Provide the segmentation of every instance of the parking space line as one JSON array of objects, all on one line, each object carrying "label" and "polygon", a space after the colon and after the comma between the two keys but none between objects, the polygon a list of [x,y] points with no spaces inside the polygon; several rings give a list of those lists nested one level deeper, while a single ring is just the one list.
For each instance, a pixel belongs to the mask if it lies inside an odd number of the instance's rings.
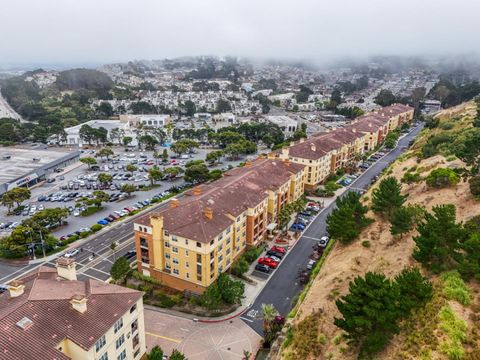
[{"label": "parking space line", "polygon": [[84,272],[80,272],[79,274],[87,276],[95,280],[101,281],[102,282],[106,282],[103,280],[98,278]]},{"label": "parking space line", "polygon": [[241,319],[245,321],[247,321],[253,323],[254,321],[253,320],[242,317],[238,317]]},{"label": "parking space line", "polygon": [[313,240],[318,241],[322,240],[321,239],[307,236],[301,236],[304,238]]},{"label": "parking space line", "polygon": [[182,342],[182,340],[180,340],[168,337],[153,333],[147,332],[145,332],[145,334],[151,336],[159,338],[176,343],[178,344]]}]

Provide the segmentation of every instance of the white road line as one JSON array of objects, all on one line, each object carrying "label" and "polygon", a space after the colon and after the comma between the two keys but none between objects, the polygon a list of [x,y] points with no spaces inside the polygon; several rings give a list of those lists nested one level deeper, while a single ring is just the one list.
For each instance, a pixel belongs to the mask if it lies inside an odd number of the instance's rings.
[{"label": "white road line", "polygon": [[106,282],[105,281],[95,277],[89,274],[85,273],[80,273],[82,274],[89,277],[102,282]]},{"label": "white road line", "polygon": [[318,241],[321,239],[307,236],[301,236],[304,238],[310,239]]},{"label": "white road line", "polygon": [[254,321],[253,320],[242,317],[239,317],[240,319],[253,323]]}]

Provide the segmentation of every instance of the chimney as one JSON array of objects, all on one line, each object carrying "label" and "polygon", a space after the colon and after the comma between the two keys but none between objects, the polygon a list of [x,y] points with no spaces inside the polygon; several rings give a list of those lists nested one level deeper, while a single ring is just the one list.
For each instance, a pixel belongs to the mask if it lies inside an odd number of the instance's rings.
[{"label": "chimney", "polygon": [[261,160],[265,158],[263,154],[260,154],[258,157],[259,160]]},{"label": "chimney", "polygon": [[368,123],[368,127],[371,128],[372,126],[372,124],[370,123]]},{"label": "chimney", "polygon": [[201,195],[201,188],[200,186],[196,186],[195,188],[194,186],[193,193],[196,197],[197,196]]},{"label": "chimney", "polygon": [[8,287],[9,293],[11,298],[13,298],[21,296],[24,292],[25,286],[21,280],[13,280],[8,284],[9,286]]},{"label": "chimney", "polygon": [[314,152],[316,151],[316,147],[314,143],[311,143],[310,146],[311,151],[315,151]]},{"label": "chimney", "polygon": [[292,141],[291,143],[290,141],[290,146],[294,146],[295,144],[296,143]]},{"label": "chimney", "polygon": [[179,204],[179,200],[176,198],[172,198],[170,201],[170,207],[171,209],[176,208]]},{"label": "chimney", "polygon": [[290,162],[291,161],[287,158],[288,159],[284,159],[283,161],[285,164],[289,164]]},{"label": "chimney", "polygon": [[203,214],[206,219],[209,220],[213,219],[213,209],[208,207],[207,207],[203,209]]},{"label": "chimney", "polygon": [[303,143],[305,140],[306,139],[302,138],[299,140],[299,143]]},{"label": "chimney", "polygon": [[245,162],[245,167],[248,167],[252,165],[252,162],[248,160],[248,161]]},{"label": "chimney", "polygon": [[71,281],[73,280],[77,280],[76,271],[76,267],[74,259],[70,258],[60,257],[57,261],[56,265],[57,269],[57,272],[58,276]]},{"label": "chimney", "polygon": [[356,133],[356,129],[354,128],[352,128],[352,132],[355,133]]},{"label": "chimney", "polygon": [[76,294],[71,298],[70,303],[75,310],[83,314],[84,313],[87,311],[87,299],[85,296],[85,295],[80,294]]}]

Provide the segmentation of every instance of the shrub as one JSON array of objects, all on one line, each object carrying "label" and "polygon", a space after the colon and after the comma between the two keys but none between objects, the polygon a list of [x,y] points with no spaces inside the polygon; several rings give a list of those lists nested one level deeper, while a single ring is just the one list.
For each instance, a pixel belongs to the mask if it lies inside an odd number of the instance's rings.
[{"label": "shrub", "polygon": [[86,231],[82,232],[79,234],[80,238],[84,238],[90,235],[90,232]]},{"label": "shrub", "polygon": [[468,288],[465,284],[460,275],[457,271],[453,271],[445,273],[441,277],[443,284],[443,294],[450,300],[455,300],[464,305],[469,305],[471,301],[471,296]]},{"label": "shrub", "polygon": [[102,229],[104,227],[100,224],[95,224],[91,226],[90,229],[94,232],[96,232]]},{"label": "shrub", "polygon": [[77,240],[78,240],[79,236],[78,238],[78,235],[73,235],[71,236],[66,239],[66,243],[68,244],[73,242]]},{"label": "shrub", "polygon": [[470,178],[469,182],[470,192],[475,196],[479,196],[480,194],[480,176],[475,176],[471,178]]},{"label": "shrub", "polygon": [[315,195],[319,197],[332,197],[336,194],[332,191],[329,191],[325,189],[319,188],[318,187],[315,191]]},{"label": "shrub", "polygon": [[241,276],[248,271],[249,267],[249,264],[247,260],[242,256],[238,259],[238,260],[234,262],[231,269],[232,269],[232,272],[234,275]]},{"label": "shrub", "polygon": [[416,173],[406,172],[403,176],[401,180],[402,183],[410,184],[414,183],[418,183],[421,179],[421,177],[419,173]]},{"label": "shrub", "polygon": [[366,248],[370,248],[371,244],[370,241],[366,240],[364,241],[362,241],[362,246],[364,246]]},{"label": "shrub", "polygon": [[437,168],[439,169],[432,170],[426,179],[426,182],[429,187],[441,188],[456,185],[460,180],[459,176],[452,169],[444,168]]}]

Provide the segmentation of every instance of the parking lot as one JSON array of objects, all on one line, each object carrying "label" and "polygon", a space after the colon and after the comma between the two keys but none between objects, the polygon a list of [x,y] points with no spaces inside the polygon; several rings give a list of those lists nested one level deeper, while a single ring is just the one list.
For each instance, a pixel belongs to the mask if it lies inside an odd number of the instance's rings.
[{"label": "parking lot", "polygon": [[[157,164],[162,171],[170,167],[177,166],[184,169],[187,162],[191,160],[204,160],[210,150],[204,149],[197,149],[195,153],[186,155],[176,158],[175,154],[167,150],[169,155],[168,163],[162,163],[161,159],[153,159],[153,151],[133,151],[125,152],[123,148],[115,149],[115,155],[108,159],[97,157],[98,166],[90,170],[86,164],[78,163],[60,173],[52,173],[44,183],[31,189],[31,199],[25,203],[22,211],[14,215],[7,215],[6,207],[2,207],[0,215],[0,236],[6,235],[24,219],[45,208],[62,207],[68,209],[69,215],[66,220],[68,224],[53,230],[54,235],[61,238],[87,228],[100,221],[104,224],[110,222],[106,218],[113,220],[126,215],[131,211],[142,208],[150,203],[152,198],[168,194],[169,189],[175,187],[180,189],[185,186],[185,182],[181,176],[175,177],[165,177],[155,183],[155,187],[149,189],[151,182],[148,176],[148,170]],[[76,206],[78,200],[84,198],[93,198],[95,190],[101,190],[110,195],[110,200],[102,204],[102,209],[94,214],[87,216],[80,216],[87,206]],[[243,159],[233,161],[225,160],[209,169],[226,169],[232,166],[237,166]],[[125,184],[135,185],[136,190],[130,197],[119,189]],[[112,181],[108,184],[102,183],[99,179],[99,173],[106,173],[112,176]],[[95,157],[95,150],[85,150],[81,157]],[[157,151],[163,153],[163,148]]]}]

